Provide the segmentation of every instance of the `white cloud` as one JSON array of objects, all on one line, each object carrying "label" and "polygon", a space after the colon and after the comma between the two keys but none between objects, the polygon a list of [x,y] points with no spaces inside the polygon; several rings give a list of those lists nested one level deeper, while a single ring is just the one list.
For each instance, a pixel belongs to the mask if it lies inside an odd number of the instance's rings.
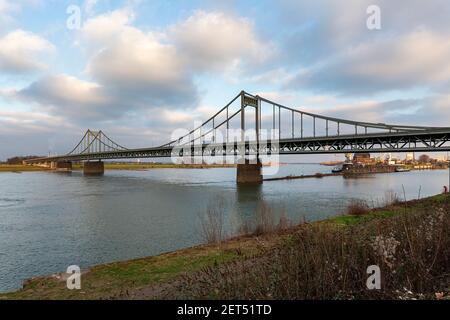
[{"label": "white cloud", "polygon": [[[21,90],[15,92],[14,96],[19,99],[37,104],[44,111],[53,115],[67,118],[72,121],[83,120],[92,121],[102,119],[103,115],[109,113],[115,114],[114,106],[109,104],[111,100],[103,94],[101,86],[95,83],[85,81],[63,74],[51,76],[46,76],[34,82],[29,86]],[[11,98],[12,94],[7,95]]]},{"label": "white cloud", "polygon": [[48,115],[48,114],[40,112],[22,111],[10,111],[0,110],[0,123],[3,123],[0,127],[0,132],[3,131],[8,134],[15,133],[20,133],[20,130],[29,130],[31,129],[35,131],[47,131],[51,130],[56,127],[61,127],[61,118]]},{"label": "white cloud", "polygon": [[[49,75],[40,78],[21,90],[0,89],[0,95],[6,99],[19,99],[34,107],[37,112],[49,115],[49,119],[15,113],[1,115],[3,128],[41,123],[47,125],[47,120],[84,125],[94,123],[102,128],[134,132],[136,127],[154,137],[160,132],[162,137],[175,126],[191,127],[194,120],[204,120],[217,109],[213,107],[195,107],[199,101],[199,87],[214,90],[222,96],[234,87],[259,87],[262,95],[287,105],[293,105],[301,101],[312,105],[317,112],[354,119],[390,122],[420,123],[412,117],[420,115],[425,122],[448,121],[441,115],[450,110],[448,95],[419,99],[405,99],[414,89],[400,96],[404,100],[391,98],[400,92],[389,93],[389,101],[368,100],[374,92],[384,93],[392,89],[412,88],[422,86],[432,90],[445,87],[450,81],[450,32],[448,0],[430,0],[430,4],[417,0],[410,0],[405,11],[403,2],[379,1],[382,11],[382,30],[370,33],[365,26],[366,7],[372,1],[363,0],[350,6],[347,1],[293,1],[289,9],[292,19],[289,23],[272,4],[256,9],[239,11],[249,19],[233,14],[232,4],[229,11],[195,11],[184,20],[171,20],[172,25],[155,27],[141,27],[147,22],[143,19],[136,20],[131,1],[126,1],[127,8],[95,16],[99,0],[84,0],[83,5],[86,20],[81,32],[69,33],[78,35],[77,41],[87,60],[83,74],[77,78],[65,74]],[[54,48],[46,40],[35,34],[19,30],[5,34],[2,20],[0,35],[0,72],[27,72],[45,68],[40,57]],[[19,5],[12,1],[0,0],[0,19],[20,11],[23,5],[37,0],[25,0]],[[342,103],[348,99],[339,94],[363,94],[363,102]],[[307,99],[304,88],[327,92]],[[289,43],[281,50],[276,49],[272,42]],[[272,41],[263,38],[259,31],[271,34]],[[275,91],[284,83],[289,83],[288,90]],[[186,15],[186,11],[178,11],[171,19]],[[213,79],[213,85],[209,87],[208,79]],[[226,88],[220,93],[222,83]]]},{"label": "white cloud", "polygon": [[7,73],[21,73],[32,72],[44,69],[45,65],[39,61],[39,57],[44,53],[49,53],[54,49],[53,45],[45,39],[33,33],[24,31],[19,29],[11,32],[0,38],[0,70]]},{"label": "white cloud", "polygon": [[193,117],[192,114],[184,111],[170,110],[164,109],[160,111],[161,113],[161,120],[168,123],[173,124],[177,124],[191,122],[193,121]]},{"label": "white cloud", "polygon": [[132,22],[134,18],[134,13],[127,9],[121,9],[93,17],[87,20],[82,31],[82,36],[86,44],[98,49],[98,48],[109,44],[119,37],[125,32],[129,32],[137,29],[129,26]]},{"label": "white cloud", "polygon": [[41,5],[42,0],[23,0],[19,1],[15,0],[0,0],[0,33],[4,32],[19,24],[18,20],[16,19],[16,15],[20,13],[24,7],[28,7],[26,8],[35,7]]},{"label": "white cloud", "polygon": [[277,91],[263,91],[259,92],[253,93],[271,101],[282,104],[288,106],[292,106],[297,100],[298,102],[298,97],[294,94],[289,92]]},{"label": "white cloud", "polygon": [[[414,125],[435,126],[443,126],[448,127],[448,120],[450,116],[450,95],[446,94],[435,94],[424,98],[412,99],[401,99],[381,101],[377,100],[367,100],[355,101],[346,103],[338,102],[329,107],[321,108],[321,112],[329,116],[333,116],[345,119],[378,123],[379,122],[394,124]],[[308,111],[317,113],[317,109],[311,109]]]},{"label": "white cloud", "polygon": [[191,99],[195,94],[195,89],[190,77],[178,56],[176,49],[172,45],[162,43],[151,33],[146,34],[136,29],[126,28],[113,41],[93,56],[89,62],[87,69],[88,74],[101,83],[111,88],[116,89],[129,96],[142,97],[144,101],[148,101],[157,105],[171,100],[170,96]]},{"label": "white cloud", "polygon": [[326,91],[339,92],[347,94],[363,94],[400,89],[420,87],[437,88],[450,82],[450,38],[445,34],[441,34],[423,29],[418,29],[402,36],[385,38],[375,41],[362,43],[341,51],[341,53],[328,60],[319,63],[309,68],[301,69],[297,75],[288,81],[288,86],[292,88],[306,87],[319,91]]},{"label": "white cloud", "polygon": [[[419,30],[399,38],[391,39],[377,43],[357,47],[349,52],[345,62],[348,66],[355,64],[350,70],[355,76],[370,77],[374,77],[387,83],[392,82],[403,81],[407,83],[413,82],[420,83],[428,82],[435,83],[450,80],[450,62],[448,58],[450,55],[450,39],[447,35],[443,35],[424,30]],[[388,47],[389,51],[385,52]]]},{"label": "white cloud", "polygon": [[6,0],[0,0],[0,14],[6,14],[16,9],[17,7],[17,6],[10,2]]},{"label": "white cloud", "polygon": [[222,70],[243,62],[250,63],[260,63],[269,57],[272,53],[273,48],[265,44],[258,38],[250,21],[244,18],[234,17],[221,12],[211,12],[197,11],[186,20],[171,27],[168,32],[168,36],[182,53],[188,64],[193,67],[208,71],[212,69]]},{"label": "white cloud", "polygon": [[[77,38],[80,48],[86,49],[88,61],[85,68],[85,80],[65,74],[46,75],[36,80],[23,89],[3,90],[0,95],[7,99],[16,100],[32,105],[39,111],[61,119],[68,119],[70,123],[88,124],[95,123],[106,127],[112,123],[120,124],[124,117],[136,125],[157,127],[164,131],[174,126],[187,125],[210,114],[211,110],[203,108],[194,108],[198,96],[195,78],[203,73],[212,73],[220,75],[227,68],[262,61],[265,57],[264,46],[257,37],[250,22],[245,19],[222,13],[198,11],[185,20],[161,30],[145,30],[133,26],[134,12],[129,7],[88,18]],[[0,48],[0,52],[16,53],[8,55],[11,59],[6,65],[28,70],[43,68],[34,58],[37,54],[51,50],[52,46],[37,36],[20,30],[6,39],[10,43],[8,47]],[[84,3],[85,11],[93,10],[97,1],[88,1]],[[11,38],[26,40],[13,47]],[[11,63],[13,57],[21,57],[20,62]],[[215,41],[218,37],[222,41]]]},{"label": "white cloud", "polygon": [[87,73],[113,95],[118,93],[140,105],[145,105],[150,108],[164,106],[190,106],[197,101],[197,89],[193,79],[203,73],[223,73],[231,69],[237,71],[244,66],[262,62],[273,52],[272,47],[264,44],[257,37],[252,24],[248,20],[223,13],[198,11],[185,20],[159,31],[145,31],[133,26],[134,12],[128,8],[93,17],[87,21],[82,31],[81,41],[88,47],[91,55],[86,69]]},{"label": "white cloud", "polygon": [[196,100],[196,90],[192,78],[173,44],[162,41],[159,34],[152,32],[145,32],[131,25],[134,13],[129,10],[125,9],[108,13],[88,20],[82,32],[82,37],[93,53],[88,63],[86,70],[90,76],[105,87],[111,95],[120,95],[120,99],[128,99],[130,108],[136,105],[145,105],[150,108],[165,105],[182,104],[189,105]]},{"label": "white cloud", "polygon": [[0,21],[2,22],[0,26],[0,32],[4,26],[5,25],[9,24],[12,20],[11,14],[17,11],[18,9],[18,5],[11,2],[7,0],[0,0]]},{"label": "white cloud", "polygon": [[94,10],[96,5],[97,5],[99,1],[97,0],[85,0],[83,7],[84,7],[84,11],[90,16],[94,14]]},{"label": "white cloud", "polygon": [[[369,0],[352,1],[342,0],[313,0],[298,1],[284,0],[281,5],[283,25],[286,35],[283,39],[283,55],[282,64],[286,70],[297,70],[296,75],[289,81],[291,89],[310,89],[314,91],[352,95],[361,95],[420,87],[433,90],[440,90],[449,86],[449,63],[446,57],[449,53],[450,26],[449,22],[450,7],[447,0],[432,0],[425,2],[420,0],[400,1],[379,0],[376,4]],[[381,8],[381,30],[370,31],[366,26],[366,8],[374,3]]]},{"label": "white cloud", "polygon": [[331,103],[335,102],[335,97],[331,96],[321,95],[312,95],[314,96],[307,97],[305,100],[306,103],[316,105],[320,104]]}]

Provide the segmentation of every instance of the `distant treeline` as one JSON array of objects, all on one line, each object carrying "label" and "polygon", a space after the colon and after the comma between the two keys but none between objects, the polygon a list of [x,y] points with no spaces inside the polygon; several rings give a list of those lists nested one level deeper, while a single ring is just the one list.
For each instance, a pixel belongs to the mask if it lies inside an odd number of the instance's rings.
[{"label": "distant treeline", "polygon": [[28,155],[30,156],[18,156],[10,158],[6,160],[6,164],[22,164],[22,161],[25,160],[34,158],[38,158],[41,156],[32,155]]}]

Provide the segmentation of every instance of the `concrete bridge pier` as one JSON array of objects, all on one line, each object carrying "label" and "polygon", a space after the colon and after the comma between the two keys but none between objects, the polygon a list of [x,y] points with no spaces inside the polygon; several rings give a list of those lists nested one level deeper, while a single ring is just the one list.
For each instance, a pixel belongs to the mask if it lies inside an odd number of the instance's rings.
[{"label": "concrete bridge pier", "polygon": [[51,162],[41,162],[34,165],[45,168],[51,168]]},{"label": "concrete bridge pier", "polygon": [[104,162],[100,161],[85,161],[83,165],[83,174],[86,175],[92,175],[96,176],[103,175],[104,173]]},{"label": "concrete bridge pier", "polygon": [[52,170],[69,172],[72,171],[72,162],[68,161],[53,161],[50,163],[50,167]]},{"label": "concrete bridge pier", "polygon": [[259,159],[258,159],[257,163],[249,163],[248,158],[247,160],[246,158],[245,163],[237,165],[237,183],[240,184],[260,184],[263,182],[262,169],[262,164]]}]

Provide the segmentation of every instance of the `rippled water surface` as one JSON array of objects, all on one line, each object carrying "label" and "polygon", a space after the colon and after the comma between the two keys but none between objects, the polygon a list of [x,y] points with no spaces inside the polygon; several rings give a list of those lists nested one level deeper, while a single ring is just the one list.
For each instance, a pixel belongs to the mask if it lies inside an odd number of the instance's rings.
[{"label": "rippled water surface", "polygon": [[[235,168],[219,168],[215,169],[160,169],[144,171],[107,171],[103,177],[84,177],[79,171],[70,174],[46,172],[10,173],[0,173],[0,291],[8,291],[20,288],[22,281],[27,278],[66,270],[67,266],[74,264],[85,267],[101,263],[153,255],[201,243],[199,221],[201,215],[205,213],[207,204],[225,198],[227,214],[226,219],[228,232],[232,233],[242,220],[252,215],[258,202],[263,200],[284,210],[290,219],[296,222],[302,219],[316,220],[341,213],[350,198],[364,198],[375,204],[381,202],[387,190],[392,190],[403,197],[403,186],[408,199],[418,197],[420,187],[421,197],[439,193],[443,185],[448,183],[448,172],[443,170],[380,174],[354,179],[345,179],[339,176],[333,177],[266,182],[260,187],[238,187],[235,182]],[[285,165],[280,167],[278,176],[309,174],[320,172],[329,172],[332,168],[318,165]]]}]

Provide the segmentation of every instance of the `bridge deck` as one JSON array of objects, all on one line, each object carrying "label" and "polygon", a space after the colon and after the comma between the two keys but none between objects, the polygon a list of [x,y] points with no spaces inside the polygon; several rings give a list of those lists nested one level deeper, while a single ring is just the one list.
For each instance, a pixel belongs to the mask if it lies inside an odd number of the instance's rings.
[{"label": "bridge deck", "polygon": [[110,151],[88,153],[84,154],[65,155],[28,160],[27,163],[35,163],[53,161],[70,161],[145,158],[160,158],[176,156],[231,156],[264,154],[320,154],[369,152],[373,153],[388,152],[407,152],[420,151],[424,152],[441,151],[450,151],[450,128],[440,128],[427,130],[404,132],[377,133],[353,135],[345,135],[322,137],[294,138],[275,140],[263,140],[258,143],[258,141],[222,143],[206,143],[195,145],[180,145]]},{"label": "bridge deck", "polygon": [[[64,155],[27,160],[26,163],[34,163],[54,161],[70,161],[139,158],[153,158],[185,156],[232,156],[278,154],[311,154],[375,152],[450,151],[450,127],[434,127],[393,125],[381,123],[361,122],[324,116],[290,108],[260,97],[242,91],[215,114],[196,128],[185,135],[162,146],[150,148],[130,149],[125,148],[112,140],[101,131],[88,130],[80,141],[68,154]],[[217,141],[216,132],[226,128],[228,137],[230,120],[240,115],[240,141],[244,141],[244,133],[246,127],[246,108],[253,108],[255,116],[254,123],[255,139],[259,139],[262,126],[261,122],[263,105],[268,106],[272,117],[271,126],[272,134],[282,137],[282,127],[287,126],[291,133],[292,138],[282,138],[278,140],[222,143],[204,143],[208,140]],[[325,123],[324,136],[316,136],[317,120]],[[281,121],[282,112],[290,114],[291,123],[286,124]],[[300,137],[295,137],[295,118],[300,121]],[[308,135],[303,131],[309,128],[304,125],[306,118],[313,122]],[[353,134],[342,134],[342,126],[355,130]],[[230,109],[240,96],[240,105],[237,110]],[[331,123],[336,129],[336,135],[331,134]],[[368,130],[378,130],[372,133]],[[365,133],[360,133],[362,128]]]}]

